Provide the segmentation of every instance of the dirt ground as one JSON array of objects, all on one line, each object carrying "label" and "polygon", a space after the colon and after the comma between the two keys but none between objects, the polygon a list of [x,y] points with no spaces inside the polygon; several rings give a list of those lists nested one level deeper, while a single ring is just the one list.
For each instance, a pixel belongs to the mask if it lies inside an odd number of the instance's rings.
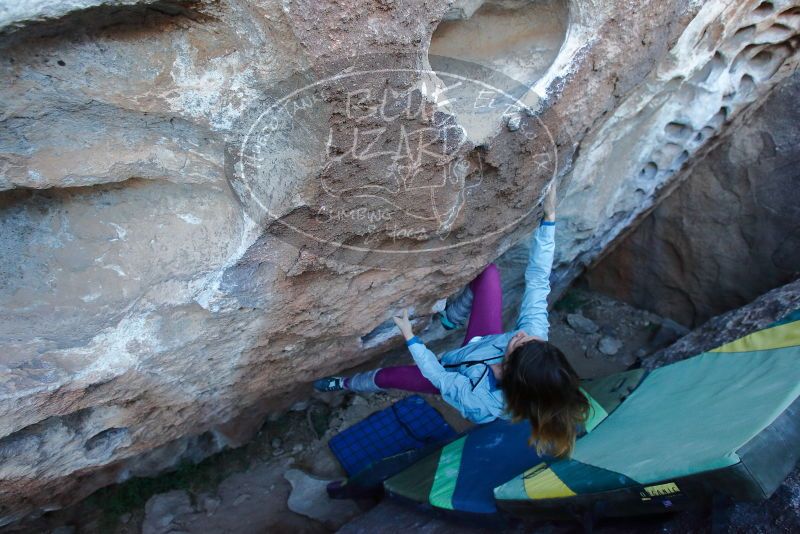
[{"label": "dirt ground", "polygon": [[[374,517],[381,517],[388,530],[392,524],[404,530],[420,528],[424,532],[472,531],[428,518],[421,522],[417,512],[402,514],[392,511],[398,504],[369,502],[331,501],[324,492],[325,482],[343,477],[343,471],[327,446],[328,440],[342,430],[403,397],[403,393],[382,393],[362,396],[347,392],[320,394],[309,391],[309,398],[294,405],[289,412],[271,415],[253,441],[238,449],[226,450],[196,465],[181,465],[178,470],[153,479],[135,479],[102,490],[69,509],[52,512],[35,521],[5,530],[12,532],[48,532],[54,534],[108,534],[251,533],[280,532],[305,533],[386,531],[375,527]],[[581,377],[604,376],[636,365],[638,360],[679,338],[686,330],[672,322],[597,294],[572,289],[551,312],[551,341],[562,348]],[[437,396],[425,396],[458,431],[470,426]],[[429,345],[437,353],[459,344],[463,331],[457,331]],[[706,516],[683,516],[693,527],[679,521],[680,531],[705,531],[708,527]],[[405,350],[396,350],[371,367],[411,362]],[[660,520],[628,526],[637,531],[666,531]],[[548,525],[546,532],[571,532],[576,525]],[[624,524],[603,527],[602,532],[631,531]]]}]

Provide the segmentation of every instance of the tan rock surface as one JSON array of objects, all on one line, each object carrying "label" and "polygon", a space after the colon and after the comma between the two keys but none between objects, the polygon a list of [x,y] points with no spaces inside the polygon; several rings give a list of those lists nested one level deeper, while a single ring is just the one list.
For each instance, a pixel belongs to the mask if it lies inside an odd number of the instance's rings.
[{"label": "tan rock surface", "polygon": [[[531,230],[537,217],[536,202],[556,171],[565,181],[557,281],[561,288],[660,197],[684,164],[697,158],[715,135],[796,65],[797,2],[593,2],[490,2],[474,11],[472,3],[330,1],[294,2],[228,0],[221,2],[74,2],[28,3],[24,10],[2,2],[0,117],[0,366],[0,524],[77,500],[102,485],[159,469],[245,439],[268,411],[292,401],[291,394],[314,377],[362,363],[397,341],[382,325],[399,306],[413,306],[423,318],[436,300],[449,295]],[[342,258],[297,245],[252,207],[266,199],[281,200],[280,221],[312,226],[320,204],[319,179],[351,187],[376,177],[362,160],[326,166],[307,156],[320,138],[300,135],[266,155],[290,158],[249,197],[233,152],[249,114],[270,98],[266,89],[298,72],[323,73],[343,57],[396,53],[394,66],[410,69],[386,82],[420,99],[426,111],[445,106],[426,127],[431,146],[447,148],[447,131],[467,132],[445,158],[415,166],[408,178],[429,184],[446,163],[457,183],[435,200],[408,195],[405,208],[435,208],[438,234],[398,240],[404,246],[475,241],[471,246],[407,256],[405,264],[368,251]],[[466,55],[533,87],[523,98],[532,113],[490,114],[483,118],[456,102],[446,105],[419,89],[430,50],[487,52]],[[339,109],[348,99],[337,92],[306,123],[313,130],[353,133]],[[359,221],[347,216],[326,229],[344,244],[372,237]],[[537,125],[547,126],[558,156],[541,162],[543,139],[525,137]],[[528,32],[516,19],[535,20],[539,12],[554,24]],[[469,197],[463,184],[478,173],[482,179]],[[397,147],[403,136],[395,129],[386,141]],[[384,234],[376,242],[390,246],[396,241]],[[510,41],[492,40],[507,28]],[[345,135],[326,146],[342,148]]]}]

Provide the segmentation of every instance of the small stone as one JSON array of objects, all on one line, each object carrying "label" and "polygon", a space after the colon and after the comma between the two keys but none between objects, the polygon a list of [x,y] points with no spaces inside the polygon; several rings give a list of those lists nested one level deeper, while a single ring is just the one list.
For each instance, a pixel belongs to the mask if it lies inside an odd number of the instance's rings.
[{"label": "small stone", "polygon": [[247,494],[240,494],[233,502],[233,506],[237,506],[249,500],[251,495]]},{"label": "small stone", "polygon": [[333,500],[328,497],[326,487],[330,481],[313,477],[297,469],[288,469],[284,475],[291,485],[292,489],[286,506],[293,512],[316,520],[335,530],[356,516],[362,513],[355,502],[346,500]]},{"label": "small stone", "polygon": [[368,403],[366,398],[360,395],[355,395],[351,403],[351,406],[356,406],[365,405]]},{"label": "small stone", "polygon": [[274,449],[280,449],[282,446],[282,440],[276,437],[271,440],[271,447]]},{"label": "small stone", "polygon": [[601,325],[598,332],[604,336],[612,337],[616,334],[616,330],[612,327],[607,325]]},{"label": "small stone", "polygon": [[152,496],[145,504],[145,516],[141,530],[142,534],[161,534],[175,530],[172,521],[176,518],[190,515],[195,512],[191,504],[191,500],[188,493],[183,490],[173,490],[168,492]]},{"label": "small stone", "polygon": [[304,449],[304,448],[303,444],[299,443],[298,443],[294,445],[292,449],[292,453],[295,454],[302,452]]},{"label": "small stone", "polygon": [[309,401],[300,401],[298,402],[297,402],[291,406],[290,410],[294,412],[302,412],[308,409],[309,405]]},{"label": "small stone", "polygon": [[652,335],[649,341],[649,345],[654,351],[670,345],[685,335],[690,331],[685,327],[669,319],[665,319],[657,326],[657,330]]},{"label": "small stone", "polygon": [[325,394],[320,394],[321,400],[326,403],[329,407],[334,408],[340,408],[345,402],[347,396],[339,394],[333,394],[327,393]]},{"label": "small stone", "polygon": [[281,448],[276,448],[274,449],[273,449],[272,453],[275,457],[283,455],[286,452]]},{"label": "small stone", "polygon": [[519,130],[521,123],[521,118],[518,114],[517,116],[512,117],[508,120],[507,125],[508,130],[513,132]]},{"label": "small stone", "polygon": [[580,333],[589,334],[596,333],[599,329],[598,325],[581,314],[577,313],[571,313],[573,314],[568,314],[566,319],[568,324],[576,331]]},{"label": "small stone", "polygon": [[601,338],[598,344],[598,350],[603,354],[611,356],[617,354],[622,347],[622,342],[615,338],[608,336]]},{"label": "small stone", "polygon": [[218,508],[221,503],[220,499],[213,497],[209,495],[205,495],[200,499],[200,503],[207,516],[213,515]]}]

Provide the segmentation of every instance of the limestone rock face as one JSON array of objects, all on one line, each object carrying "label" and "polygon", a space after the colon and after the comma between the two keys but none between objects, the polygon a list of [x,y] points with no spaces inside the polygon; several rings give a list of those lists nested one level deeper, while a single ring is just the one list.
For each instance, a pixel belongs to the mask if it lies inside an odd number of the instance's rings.
[{"label": "limestone rock face", "polygon": [[701,324],[711,317],[741,306],[774,287],[787,283],[800,273],[800,132],[800,111],[796,105],[800,94],[800,76],[796,73],[778,86],[760,108],[730,138],[730,142],[717,148],[695,166],[684,182],[642,222],[640,226],[593,269],[586,274],[590,287],[626,300],[632,304],[692,325]]},{"label": "limestone rock face", "polygon": [[[661,197],[685,166],[700,157],[725,129],[795,67],[800,10],[796,1],[641,1],[636,3],[565,0],[430,3],[421,1],[91,1],[16,2],[0,1],[0,102],[0,486],[0,524],[67,504],[106,484],[155,471],[244,440],[269,411],[286,405],[312,378],[362,363],[398,341],[387,321],[399,307],[412,306],[421,329],[435,301],[455,291],[535,227],[538,199],[554,177],[564,181],[556,281],[562,288]],[[481,65],[491,92],[452,84],[438,54]],[[259,121],[301,81],[316,89],[294,99],[293,121]],[[346,81],[365,70],[384,76],[364,78],[360,93]],[[414,113],[398,114],[393,106],[412,104]],[[452,86],[452,98],[443,98],[442,86]]]},{"label": "limestone rock face", "polygon": [[[731,124],[746,122],[748,113],[740,114],[769,87],[794,71],[792,56],[797,45],[792,28],[798,14],[797,6],[771,2],[735,2],[724,6],[708,2],[687,25],[670,50],[639,85],[626,93],[619,106],[582,140],[572,168],[568,190],[560,214],[570,236],[558,251],[559,279],[567,283],[584,267],[595,263],[622,232],[672,191],[693,165],[721,140]],[[628,89],[621,78],[614,94]]]}]

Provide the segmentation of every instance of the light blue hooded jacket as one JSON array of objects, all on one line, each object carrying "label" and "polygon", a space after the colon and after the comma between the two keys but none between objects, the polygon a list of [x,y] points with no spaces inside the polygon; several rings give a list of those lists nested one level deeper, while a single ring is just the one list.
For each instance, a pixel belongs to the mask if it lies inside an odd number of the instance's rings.
[{"label": "light blue hooded jacket", "polygon": [[416,336],[408,341],[408,347],[421,373],[439,389],[444,400],[454,407],[467,419],[476,423],[487,423],[500,417],[507,418],[503,393],[497,386],[489,365],[502,361],[509,340],[519,331],[547,340],[549,327],[547,305],[547,297],[550,291],[549,279],[553,261],[555,222],[542,222],[533,235],[525,277],[525,288],[515,330],[502,334],[475,337],[464,346],[444,353],[439,360]]}]

